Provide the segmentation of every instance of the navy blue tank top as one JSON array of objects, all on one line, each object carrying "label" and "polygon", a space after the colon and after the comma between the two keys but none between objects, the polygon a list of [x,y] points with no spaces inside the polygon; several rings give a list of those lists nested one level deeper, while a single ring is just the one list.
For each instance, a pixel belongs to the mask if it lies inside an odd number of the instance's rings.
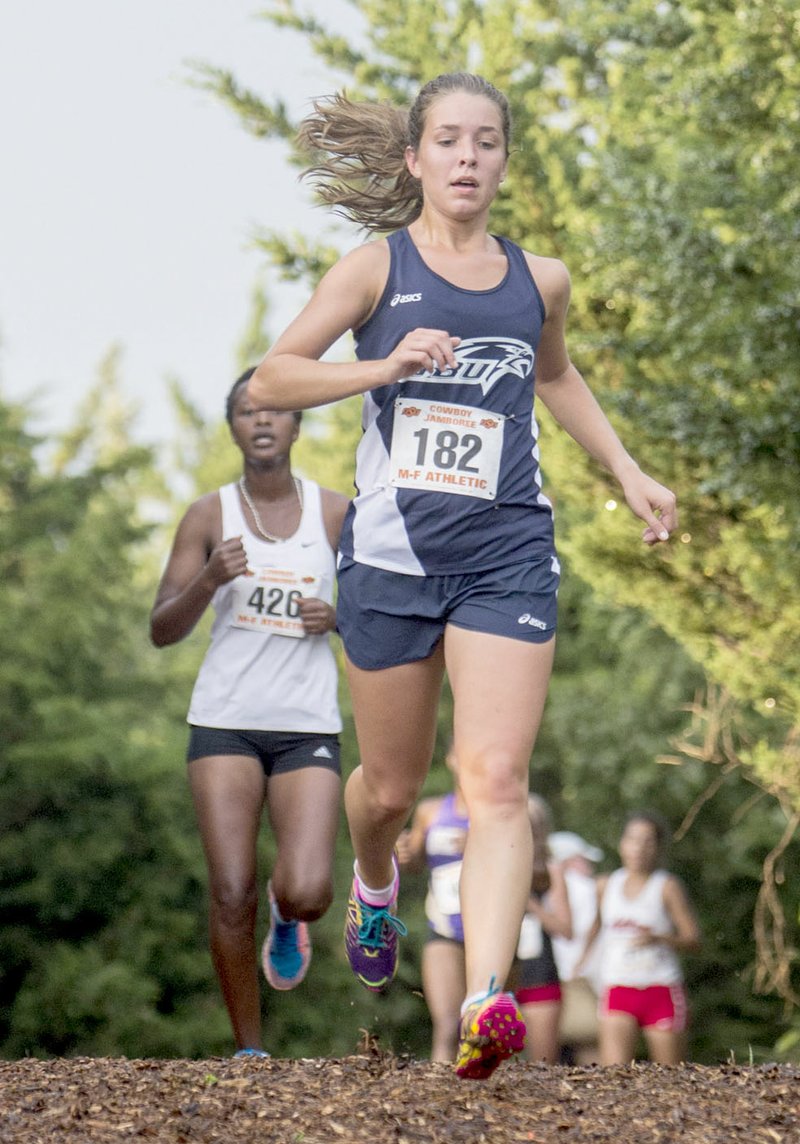
[{"label": "navy blue tank top", "polygon": [[421,373],[364,394],[362,419],[363,435],[356,454],[356,495],[349,509],[340,544],[342,555],[372,566],[413,575],[477,572],[546,556],[554,552],[552,509],[541,488],[534,403],[534,359],[545,315],[544,303],[520,247],[500,237],[508,268],[500,285],[488,290],[469,290],[454,285],[428,268],[406,229],[388,236],[391,269],[377,309],[355,334],[357,357],[361,360],[385,359],[408,332],[419,327],[442,329],[462,340],[455,350],[458,366],[445,372]]}]

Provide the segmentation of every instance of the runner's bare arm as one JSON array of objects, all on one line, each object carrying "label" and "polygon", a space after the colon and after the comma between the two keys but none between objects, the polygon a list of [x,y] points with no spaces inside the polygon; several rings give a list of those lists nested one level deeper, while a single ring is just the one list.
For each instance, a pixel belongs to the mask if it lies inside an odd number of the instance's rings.
[{"label": "runner's bare arm", "polygon": [[683,883],[676,877],[671,875],[664,886],[663,899],[665,906],[675,928],[670,943],[676,951],[695,953],[701,949],[701,933],[699,923]]},{"label": "runner's bare arm", "polygon": [[[336,630],[336,612],[335,607],[320,599],[313,597],[303,597],[298,604],[299,610],[304,630],[307,635],[325,634]],[[342,527],[349,500],[344,495],[329,489],[321,488],[322,515],[328,540],[333,551],[337,551]]]},{"label": "runner's bare arm", "polygon": [[583,449],[617,478],[630,508],[647,525],[642,538],[648,545],[666,540],[677,525],[676,498],[670,490],[644,473],[626,450],[580,373],[570,360],[565,341],[565,326],[570,294],[569,275],[563,263],[550,259],[536,259],[535,265],[547,312],[536,357],[536,393],[557,421]]},{"label": "runner's bare arm", "polygon": [[389,262],[388,246],[384,241],[364,245],[346,255],[326,273],[306,306],[279,338],[256,370],[249,384],[249,393],[253,401],[264,407],[276,409],[304,409],[325,404],[397,381],[422,369],[449,368],[455,365],[453,349],[458,342],[445,331],[420,329],[409,332],[386,359],[374,361],[329,362],[318,360],[342,335],[361,326],[376,306],[385,285]]},{"label": "runner's bare arm", "polygon": [[437,797],[430,799],[424,799],[418,804],[409,828],[403,831],[398,839],[396,846],[398,861],[401,868],[413,872],[418,872],[425,868],[425,844],[427,832],[441,803],[441,798]]},{"label": "runner's bare arm", "polygon": [[201,498],[191,505],[178,526],[170,555],[157,592],[150,619],[151,640],[158,648],[177,642],[191,632],[209,604],[217,587],[238,575],[246,573],[248,566],[240,537],[221,541],[221,524],[218,495],[214,493]]},{"label": "runner's bare arm", "polygon": [[573,977],[576,978],[581,976],[591,950],[601,931],[602,925],[602,902],[607,883],[607,876],[600,876],[596,882],[597,905],[595,917],[586,935],[582,952],[578,958],[573,970]]},{"label": "runner's bare arm", "polygon": [[572,913],[568,897],[566,880],[562,869],[556,863],[548,863],[548,870],[550,877],[550,889],[541,901],[533,897],[529,900],[528,911],[537,917],[546,933],[552,936],[559,936],[568,940],[572,938]]},{"label": "runner's bare arm", "polygon": [[322,510],[326,533],[333,552],[338,550],[340,536],[346,512],[350,502],[345,495],[330,489],[321,488]]}]

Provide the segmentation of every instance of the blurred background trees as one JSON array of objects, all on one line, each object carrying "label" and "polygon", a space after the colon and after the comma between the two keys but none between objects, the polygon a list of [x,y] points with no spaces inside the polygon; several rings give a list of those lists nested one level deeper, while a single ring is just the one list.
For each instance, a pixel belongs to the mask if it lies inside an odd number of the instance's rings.
[{"label": "blurred background trees", "polygon": [[[626,810],[646,805],[662,811],[675,829],[670,866],[685,879],[702,919],[706,946],[686,967],[694,1012],[693,1057],[705,1061],[796,1055],[800,1034],[796,951],[800,897],[795,817],[800,811],[800,604],[797,591],[800,391],[796,363],[800,327],[797,163],[800,25],[788,0],[568,3],[491,0],[355,0],[352,39],[304,15],[302,4],[282,0],[265,15],[264,36],[306,36],[331,70],[331,91],[344,86],[352,96],[407,101],[427,78],[443,70],[478,69],[510,95],[516,124],[511,170],[493,219],[494,228],[535,251],[564,258],[573,276],[570,350],[634,455],[680,492],[683,526],[669,548],[645,551],[617,490],[545,416],[542,453],[565,568],[556,668],[542,734],[531,766],[532,786],[551,802],[557,827],[577,830],[606,850],[605,870],[614,868],[614,845]],[[167,457],[140,445],[115,389],[116,354],[111,352],[72,429],[58,442],[32,439],[25,407],[0,402],[0,721],[0,1054],[209,1055],[230,1052],[229,1032],[207,955],[203,864],[184,777],[185,711],[208,625],[168,652],[149,647],[146,619],[175,522],[190,499],[234,476],[236,462],[222,417],[223,394],[243,366],[257,360],[270,339],[268,299],[259,294],[220,390],[220,418],[204,424],[179,378],[170,382],[181,426]],[[377,1001],[350,981],[339,938],[351,859],[344,827],[337,857],[337,903],[315,929],[315,966],[299,991],[265,996],[268,1046],[279,1055],[340,1055],[353,1051],[363,1028],[399,1052],[426,1055],[429,1035],[419,980],[423,879],[406,879],[403,914],[411,929],[394,991]],[[359,401],[307,414],[295,461],[309,475],[351,494]],[[256,136],[285,139],[290,163],[294,128],[280,99],[241,90],[235,76],[207,66],[200,78]],[[333,228],[325,243],[264,229],[259,243],[280,274],[312,284],[354,235]],[[430,791],[447,789],[443,758],[451,717],[446,695]],[[345,688],[344,766],[357,760]]]}]

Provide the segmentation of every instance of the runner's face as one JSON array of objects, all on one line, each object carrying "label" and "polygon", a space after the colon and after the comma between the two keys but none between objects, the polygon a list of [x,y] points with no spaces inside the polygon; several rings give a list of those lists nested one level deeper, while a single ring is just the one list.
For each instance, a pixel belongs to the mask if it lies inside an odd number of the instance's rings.
[{"label": "runner's face", "polygon": [[256,406],[247,396],[247,386],[242,386],[233,403],[231,428],[233,439],[249,461],[271,464],[288,459],[292,446],[298,435],[299,427],[293,412],[270,410]]},{"label": "runner's face", "polygon": [[649,872],[655,869],[659,859],[659,847],[658,838],[655,826],[647,820],[633,820],[627,824],[620,840],[619,851],[624,867],[632,871],[639,872]]},{"label": "runner's face", "polygon": [[488,97],[464,92],[454,92],[438,98],[428,109],[418,150],[408,147],[406,157],[410,172],[422,181],[424,202],[456,218],[470,218],[488,209],[506,172],[506,141],[504,137],[500,110]]}]

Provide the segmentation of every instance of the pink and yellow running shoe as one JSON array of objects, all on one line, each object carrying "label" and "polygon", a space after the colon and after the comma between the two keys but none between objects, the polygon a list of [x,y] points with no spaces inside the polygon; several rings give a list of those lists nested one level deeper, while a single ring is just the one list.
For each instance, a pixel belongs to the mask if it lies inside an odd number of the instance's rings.
[{"label": "pink and yellow running shoe", "polygon": [[461,1019],[459,1044],[456,1061],[456,1075],[463,1079],[483,1080],[490,1076],[500,1063],[524,1048],[526,1029],[521,1013],[512,995],[495,990],[489,993],[483,1000],[477,1001],[467,1007]]}]

